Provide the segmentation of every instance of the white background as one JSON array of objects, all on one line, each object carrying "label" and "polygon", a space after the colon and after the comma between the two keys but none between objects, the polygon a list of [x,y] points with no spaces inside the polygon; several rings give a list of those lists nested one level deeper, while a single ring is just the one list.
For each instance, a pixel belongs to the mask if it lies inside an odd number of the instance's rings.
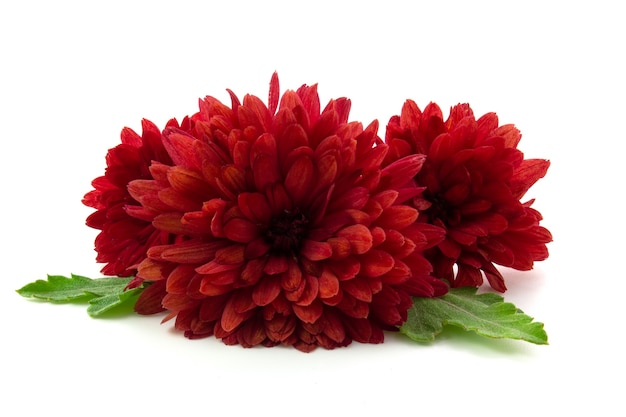
[{"label": "white background", "polygon": [[[624,353],[624,208],[619,197],[624,191],[624,39],[624,15],[618,1],[569,2],[327,1],[310,2],[192,1],[161,2],[7,1],[0,6],[0,178],[2,237],[0,292],[2,352],[0,356],[0,414],[5,415],[205,415],[484,415],[623,415]],[[271,72],[278,70],[282,89],[318,82],[322,101],[345,95],[353,100],[351,120],[381,121],[381,136],[389,116],[399,112],[405,98],[414,98],[422,108],[431,100],[440,104],[446,114],[451,105],[469,101],[477,115],[496,110],[502,123],[515,123],[524,135],[519,147],[527,156],[551,159],[550,172],[530,192],[554,237],[550,258],[530,272],[507,271],[508,299],[546,325],[550,346],[536,346],[521,342],[490,340],[450,330],[434,343],[420,346],[391,333],[382,345],[353,344],[349,348],[304,354],[292,349],[227,347],[214,339],[189,341],[155,316],[94,320],[78,305],[54,305],[22,299],[14,290],[49,273],[100,276],[92,244],[97,232],[83,225],[90,210],[80,203],[92,180],[103,172],[105,151],[118,143],[122,126],[138,129],[144,116],[162,127],[169,118],[194,113],[198,98],[208,94],[228,102],[225,88],[266,98]]]}]

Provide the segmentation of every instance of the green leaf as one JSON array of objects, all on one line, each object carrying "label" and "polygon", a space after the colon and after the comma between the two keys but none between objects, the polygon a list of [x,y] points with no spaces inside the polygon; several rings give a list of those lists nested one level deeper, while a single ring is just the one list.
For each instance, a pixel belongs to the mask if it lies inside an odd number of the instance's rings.
[{"label": "green leaf", "polygon": [[107,311],[129,303],[134,303],[144,286],[128,290],[124,290],[133,278],[103,278],[93,279],[73,274],[69,277],[54,275],[48,275],[48,280],[38,280],[27,285],[16,291],[24,297],[34,298],[57,303],[80,302],[89,302],[88,313],[91,317],[96,317]]},{"label": "green leaf", "polygon": [[88,314],[93,317],[97,317],[106,312],[124,305],[130,304],[134,305],[139,295],[143,291],[144,287],[139,287],[115,294],[111,294],[94,298],[89,301],[89,306],[87,309]]},{"label": "green leaf", "polygon": [[511,303],[505,302],[501,296],[493,293],[476,294],[477,289],[472,287],[452,288],[446,295],[434,298],[414,298],[414,305],[409,309],[407,321],[400,327],[400,332],[412,339],[421,342],[433,341],[446,325],[458,326],[468,331],[474,331],[480,335],[492,338],[507,338],[521,340],[537,344],[547,344],[547,335],[543,323],[536,322]]}]

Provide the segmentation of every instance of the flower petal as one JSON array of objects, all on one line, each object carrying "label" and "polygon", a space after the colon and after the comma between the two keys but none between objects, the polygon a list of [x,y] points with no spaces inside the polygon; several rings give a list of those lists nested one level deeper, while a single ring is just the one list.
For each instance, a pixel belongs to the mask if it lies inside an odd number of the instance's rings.
[{"label": "flower petal", "polygon": [[233,218],[224,224],[224,233],[227,238],[235,242],[248,243],[252,241],[258,234],[258,230],[257,226],[253,223],[246,219],[240,218]]},{"label": "flower petal", "polygon": [[324,309],[322,303],[318,300],[314,300],[310,305],[305,305],[293,304],[293,310],[296,315],[302,322],[307,323],[314,323],[322,316]]},{"label": "flower petal", "polygon": [[301,255],[312,261],[318,261],[326,259],[330,257],[333,253],[331,245],[327,242],[322,242],[314,241],[309,239],[305,239],[302,247],[300,251]]},{"label": "flower petal", "polygon": [[375,249],[373,249],[365,255],[361,256],[361,272],[364,276],[373,277],[379,277],[392,269],[395,263],[394,258],[387,252]]},{"label": "flower petal", "polygon": [[329,269],[327,267],[319,278],[319,298],[325,299],[333,297],[337,295],[339,291],[339,281],[334,273]]},{"label": "flower petal", "polygon": [[349,241],[351,245],[352,253],[357,254],[363,254],[370,250],[372,246],[373,238],[369,229],[364,225],[360,224],[356,224],[344,228],[337,233],[337,236],[345,238]]},{"label": "flower petal", "polygon": [[277,298],[281,291],[280,278],[274,276],[268,275],[258,282],[258,283],[254,288],[252,295],[252,299],[256,305],[261,306],[265,306],[269,304]]}]

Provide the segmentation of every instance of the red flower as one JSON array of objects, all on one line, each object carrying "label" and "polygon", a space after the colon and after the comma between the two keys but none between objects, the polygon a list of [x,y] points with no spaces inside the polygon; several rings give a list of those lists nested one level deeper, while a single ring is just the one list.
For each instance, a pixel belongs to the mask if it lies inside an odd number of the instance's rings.
[{"label": "red flower", "polygon": [[[95,179],[92,183],[94,189],[86,194],[83,200],[84,204],[97,210],[87,218],[87,225],[101,231],[94,242],[98,262],[106,263],[102,270],[105,275],[131,276],[135,274],[137,266],[146,256],[147,249],[152,246],[169,243],[171,234],[153,228],[151,221],[154,214],[146,211],[130,195],[127,189],[129,182],[136,179],[152,179],[149,169],[152,160],[171,165],[171,159],[163,146],[161,131],[150,121],[142,120],[142,137],[129,128],[124,128],[121,133],[121,144],[109,150],[106,157],[107,167],[104,175]],[[190,121],[186,118],[183,123],[184,128],[190,129]],[[171,120],[167,126],[179,126],[175,120]]]},{"label": "red flower", "polygon": [[448,280],[452,286],[480,286],[483,281],[482,270],[492,288],[503,293],[506,289],[503,278],[493,263],[521,270],[530,270],[535,262],[548,257],[546,244],[552,240],[550,232],[539,224],[542,215],[531,207],[533,200],[521,204],[520,199],[535,182],[544,176],[549,166],[549,161],[540,159],[524,159],[523,153],[516,148],[522,134],[512,125],[498,126],[498,119],[495,113],[489,113],[476,120],[469,105],[461,104],[452,108],[449,118],[444,121],[440,108],[431,102],[422,113],[413,101],[408,100],[403,107],[401,115],[392,117],[387,127],[386,141],[390,149],[386,160],[393,160],[415,154],[424,154],[428,158],[416,177],[417,183],[426,187],[423,197],[414,200],[415,207],[426,212],[420,219],[446,229],[446,238],[426,254],[434,267],[434,275]]},{"label": "red flower", "polygon": [[187,132],[171,127],[164,130],[164,144],[174,164],[151,164],[152,179],[132,180],[129,193],[148,211],[158,213],[153,222],[157,230],[180,238],[176,243],[150,247],[147,258],[139,266],[138,277],[153,282],[137,301],[136,310],[141,313],[153,313],[159,300],[170,313],[166,319],[176,318],[175,326],[191,339],[214,335],[226,343],[253,346],[291,345],[306,352],[320,346],[331,348],[348,345],[353,340],[365,343],[382,343],[384,329],[392,330],[405,321],[412,296],[434,296],[446,293],[447,285],[429,275],[432,268],[421,252],[443,238],[441,228],[415,222],[419,211],[403,203],[421,193],[412,180],[423,164],[423,156],[412,155],[380,168],[388,149],[377,137],[377,121],[363,129],[361,123],[347,122],[351,102],[344,98],[330,101],[321,113],[316,84],[285,93],[279,103],[278,79],[275,73],[270,84],[269,107],[255,96],[245,95],[243,105],[231,91],[231,108],[210,96],[200,102],[200,112],[194,116],[194,132]]}]

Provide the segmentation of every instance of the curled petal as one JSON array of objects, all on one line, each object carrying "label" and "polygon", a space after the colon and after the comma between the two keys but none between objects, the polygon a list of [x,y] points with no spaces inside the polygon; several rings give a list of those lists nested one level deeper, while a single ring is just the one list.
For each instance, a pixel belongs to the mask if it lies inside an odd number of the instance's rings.
[{"label": "curled petal", "polygon": [[368,252],[371,248],[373,244],[373,238],[369,229],[365,226],[360,224],[356,224],[347,227],[341,230],[336,235],[346,239],[350,242],[352,253],[357,254],[362,254]]},{"label": "curled petal", "polygon": [[315,299],[311,304],[307,305],[302,305],[296,304],[293,306],[293,310],[297,317],[305,323],[314,323],[320,318],[322,314],[324,309],[322,303]]},{"label": "curled petal", "polygon": [[307,239],[305,239],[304,243],[301,249],[301,254],[311,261],[318,261],[323,260],[329,258],[333,254],[332,247],[328,242],[319,242]]}]

